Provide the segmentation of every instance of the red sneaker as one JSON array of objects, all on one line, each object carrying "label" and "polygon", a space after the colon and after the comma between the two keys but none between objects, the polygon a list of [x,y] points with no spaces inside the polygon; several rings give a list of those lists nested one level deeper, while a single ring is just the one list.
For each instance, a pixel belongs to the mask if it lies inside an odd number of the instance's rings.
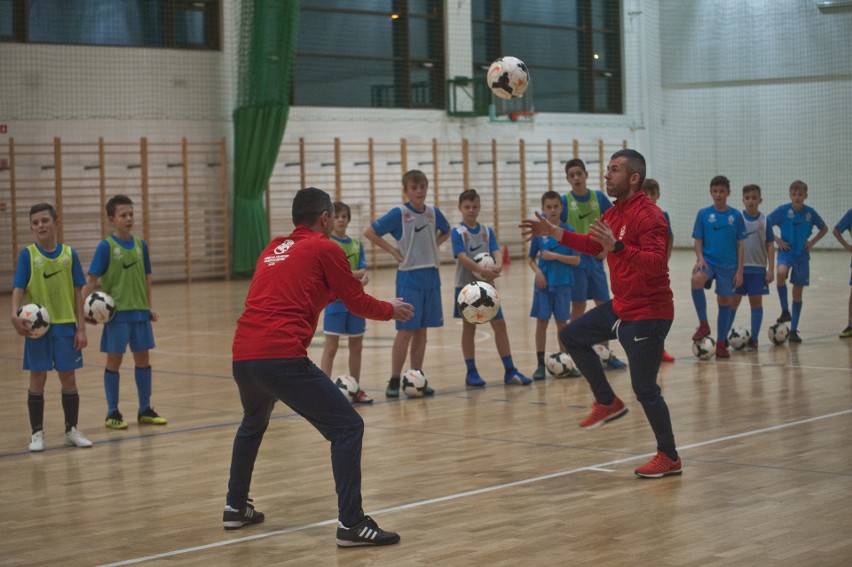
[{"label": "red sneaker", "polygon": [[656,455],[646,464],[637,468],[634,472],[636,476],[647,478],[660,478],[668,476],[682,475],[682,465],[680,457],[674,462],[666,455],[659,450]]},{"label": "red sneaker", "polygon": [[727,341],[723,340],[718,340],[716,343],[716,351],[715,353],[717,358],[730,358],[730,354],[727,347]]},{"label": "red sneaker", "polygon": [[675,358],[664,350],[662,356],[662,361],[665,362],[674,362]]},{"label": "red sneaker", "polygon": [[707,336],[711,335],[711,330],[708,321],[705,320],[700,322],[699,326],[696,331],[692,337],[692,341],[698,341]]},{"label": "red sneaker", "polygon": [[616,397],[611,405],[605,405],[594,402],[591,413],[583,420],[579,424],[582,429],[594,429],[600,427],[605,423],[616,419],[624,415],[628,410],[622,401]]}]

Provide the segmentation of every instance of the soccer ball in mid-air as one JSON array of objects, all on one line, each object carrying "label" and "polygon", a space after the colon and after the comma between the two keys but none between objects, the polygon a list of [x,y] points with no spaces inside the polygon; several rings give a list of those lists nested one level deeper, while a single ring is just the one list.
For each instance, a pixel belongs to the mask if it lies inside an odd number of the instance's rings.
[{"label": "soccer ball in mid-air", "polygon": [[741,350],[746,347],[751,338],[751,334],[749,330],[743,327],[739,327],[730,329],[727,339],[729,346],[735,350]]},{"label": "soccer ball in mid-air", "polygon": [[790,331],[788,324],[783,322],[771,325],[768,329],[768,337],[771,342],[776,345],[780,345],[787,341]]},{"label": "soccer ball in mid-air", "polygon": [[349,375],[341,375],[334,380],[335,384],[340,390],[349,400],[351,402],[356,399],[360,388],[359,384],[355,378]]},{"label": "soccer ball in mid-air", "polygon": [[521,97],[528,88],[530,80],[530,75],[527,67],[525,63],[516,57],[505,56],[500,58],[493,62],[489,68],[487,75],[488,86],[494,94],[500,98],[509,99]]},{"label": "soccer ball in mid-air", "polygon": [[564,378],[569,376],[570,372],[576,368],[576,366],[572,358],[566,353],[562,352],[558,352],[550,355],[547,360],[545,366],[550,374],[557,378]]},{"label": "soccer ball in mid-air", "polygon": [[38,304],[27,304],[18,309],[17,315],[26,319],[30,322],[30,338],[38,338],[43,336],[48,330],[50,326],[50,318],[46,308]]},{"label": "soccer ball in mid-air", "polygon": [[474,324],[482,324],[490,321],[498,312],[500,308],[500,303],[499,296],[495,288],[486,282],[481,281],[477,281],[465,286],[460,292],[457,298],[457,303],[459,312],[464,318],[467,321]]},{"label": "soccer ball in mid-air", "polygon": [[694,355],[701,360],[709,360],[715,355],[715,341],[711,336],[706,336],[699,340],[693,342],[692,349]]},{"label": "soccer ball in mid-air", "polygon": [[421,370],[410,369],[402,376],[401,383],[402,390],[407,397],[413,398],[422,397],[426,388],[428,382],[425,373]]},{"label": "soccer ball in mid-air", "polygon": [[116,309],[114,299],[108,294],[101,291],[95,291],[87,296],[84,301],[84,311],[87,317],[98,323],[104,324],[112,320],[115,314]]},{"label": "soccer ball in mid-air", "polygon": [[476,255],[472,260],[481,268],[497,265],[493,257],[489,252],[483,252]]}]

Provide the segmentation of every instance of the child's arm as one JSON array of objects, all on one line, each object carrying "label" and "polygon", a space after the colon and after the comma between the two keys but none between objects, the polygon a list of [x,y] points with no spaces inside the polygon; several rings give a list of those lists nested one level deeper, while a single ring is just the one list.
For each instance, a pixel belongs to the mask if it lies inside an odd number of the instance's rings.
[{"label": "child's arm", "polygon": [[744,247],[743,240],[737,240],[737,269],[734,278],[734,288],[738,287],[742,285],[743,277],[744,255]]},{"label": "child's arm", "polygon": [[578,265],[580,262],[580,255],[575,255],[561,254],[547,250],[543,250],[541,253],[542,258],[547,261],[558,261],[565,264],[570,265]]},{"label": "child's arm", "polygon": [[153,308],[152,295],[152,285],[151,278],[150,274],[146,274],[146,287],[148,303],[150,314],[150,320],[155,323],[158,319],[158,315]]},{"label": "child's arm", "polygon": [[86,321],[84,313],[83,296],[82,294],[83,286],[74,287],[74,294],[76,321],[76,330],[74,340],[74,346],[75,350],[81,350],[87,346],[88,342],[86,331]]},{"label": "child's arm", "polygon": [[835,227],[832,232],[834,236],[840,243],[847,252],[852,252],[852,244],[848,243],[843,236],[843,234]]},{"label": "child's arm", "polygon": [[362,235],[376,246],[383,250],[395,258],[398,263],[404,262],[404,258],[398,248],[389,243],[376,233],[375,229],[371,226],[368,226]]},{"label": "child's arm", "polygon": [[20,335],[26,337],[30,336],[30,330],[26,322],[27,320],[17,315],[18,309],[23,306],[23,303],[25,295],[25,289],[16,287],[13,289],[11,301],[11,315],[10,320],[16,332]]},{"label": "child's arm", "polygon": [[766,276],[765,281],[768,285],[774,281],[775,267],[775,247],[773,241],[766,241],[767,253],[767,258],[768,264]]},{"label": "child's arm", "polygon": [[369,281],[369,277],[367,273],[367,269],[365,268],[363,269],[359,269],[352,272],[353,276],[361,282],[362,286],[366,286]]},{"label": "child's arm", "polygon": [[459,263],[465,268],[475,273],[479,274],[481,278],[487,281],[492,281],[501,275],[502,268],[496,265],[492,266],[482,267],[469,257],[466,252],[460,252],[456,257]]},{"label": "child's arm", "polygon": [[528,256],[527,259],[528,264],[535,274],[535,280],[536,286],[540,289],[547,289],[547,283],[546,278],[540,268],[535,258]]},{"label": "child's arm", "polygon": [[439,247],[449,238],[450,234],[439,231],[438,231],[436,235],[436,245]]},{"label": "child's arm", "polygon": [[696,263],[693,272],[701,271],[706,270],[707,266],[705,260],[703,256],[703,238],[694,238],[694,249],[696,256]]},{"label": "child's arm", "polygon": [[828,225],[824,224],[817,234],[813,239],[806,241],[805,246],[805,251],[810,251],[816,244],[820,240],[827,234],[828,230]]}]

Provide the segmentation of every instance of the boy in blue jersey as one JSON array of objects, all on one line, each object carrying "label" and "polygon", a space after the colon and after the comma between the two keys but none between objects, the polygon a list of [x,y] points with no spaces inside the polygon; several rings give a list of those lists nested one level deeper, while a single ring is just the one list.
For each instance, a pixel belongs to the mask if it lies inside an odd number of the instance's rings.
[{"label": "boy in blue jersey", "polygon": [[[77,428],[79,409],[79,397],[76,382],[76,369],[82,367],[82,349],[88,345],[83,312],[82,288],[85,283],[85,277],[77,254],[72,248],[57,241],[58,215],[53,206],[47,203],[40,203],[30,208],[30,228],[36,238],[36,242],[20,251],[13,282],[10,320],[17,333],[25,338],[23,369],[30,372],[27,404],[32,433],[28,451],[39,452],[44,451],[44,393],[48,371],[56,369],[61,384],[63,409],[65,418],[65,445],[85,448],[93,445]],[[38,338],[31,338],[30,321],[18,315],[18,310],[28,303],[36,303],[45,307],[52,321],[47,333]]]},{"label": "boy in blue jersey", "polygon": [[[797,180],[790,184],[789,193],[791,202],[775,209],[767,218],[767,223],[770,230],[777,225],[780,230],[780,237],[775,240],[779,250],[777,262],[777,287],[782,313],[777,322],[791,322],[789,342],[801,344],[802,340],[798,333],[798,325],[803,303],[803,288],[809,285],[809,251],[828,231],[828,227],[818,213],[812,208],[804,204],[808,193],[808,188],[805,182]],[[789,275],[793,288],[792,315],[789,309],[786,281]],[[818,229],[818,234],[812,239],[808,240],[815,225]]]},{"label": "boy in blue jersey", "polygon": [[[334,359],[338,349],[341,336],[348,336],[349,357],[348,362],[349,373],[360,385],[360,375],[362,359],[363,339],[367,320],[351,313],[338,298],[324,309],[324,347],[320,367],[327,376],[332,377]],[[343,202],[338,201],[333,204],[334,210],[333,230],[329,238],[340,246],[346,254],[353,275],[365,286],[369,281],[365,256],[361,242],[346,235],[346,231],[351,220],[351,208]],[[372,403],[373,399],[363,389],[359,389],[352,403]]]},{"label": "boy in blue jersey", "polygon": [[755,351],[758,347],[758,340],[763,318],[762,296],[769,294],[769,284],[774,281],[775,261],[774,238],[766,221],[766,215],[757,209],[762,201],[760,186],[753,184],[743,186],[743,202],[745,209],[742,214],[746,228],[747,238],[743,244],[744,255],[743,282],[737,289],[731,304],[731,327],[743,296],[748,296],[751,310],[751,337],[746,346],[746,351]]},{"label": "boy in blue jersey", "polygon": [[[450,237],[450,225],[439,208],[426,205],[428,182],[426,175],[420,170],[410,170],[403,175],[402,182],[407,202],[393,209],[364,230],[364,237],[392,256],[399,264],[396,279],[396,297],[414,306],[414,316],[406,322],[396,321],[397,334],[392,348],[391,375],[386,391],[387,398],[398,398],[402,369],[410,346],[410,361],[412,369],[421,370],[425,356],[428,327],[443,327],[443,318],[440,291],[439,257],[438,247]],[[398,242],[395,246],[381,237],[389,233]],[[434,395],[434,389],[427,386],[424,390],[424,395]]]},{"label": "boy in blue jersey", "polygon": [[[462,215],[462,222],[452,228],[451,239],[453,254],[457,261],[454,298],[458,296],[463,287],[480,279],[493,284],[494,280],[501,275],[502,261],[499,254],[499,245],[491,227],[480,224],[477,219],[481,208],[480,198],[475,189],[467,189],[460,194],[458,208]],[[504,367],[504,384],[528,385],[533,382],[517,370],[512,359],[506,322],[501,309],[490,322],[495,338],[496,347]],[[461,345],[466,367],[466,386],[483,387],[486,383],[479,374],[475,364],[475,345],[474,340],[477,326],[463,319],[459,312],[457,302],[453,300],[455,317],[463,320]],[[474,258],[483,253],[488,253],[494,260],[495,264],[483,267],[476,262]]]},{"label": "boy in blue jersey", "polygon": [[168,421],[156,413],[151,406],[152,380],[149,351],[155,346],[151,324],[159,319],[151,304],[151,267],[147,243],[132,234],[134,219],[133,201],[125,195],[117,195],[108,200],[105,209],[114,233],[98,244],[88,272],[85,296],[95,290],[100,279],[102,290],[113,297],[116,307],[115,317],[103,327],[100,349],[107,357],[104,373],[104,386],[108,409],[104,425],[111,429],[125,429],[129,426],[118,409],[119,399],[120,368],[128,345],[134,357],[134,375],[139,402],[137,420],[139,424],[165,425]]},{"label": "boy in blue jersey", "polygon": [[695,342],[711,334],[707,316],[705,288],[709,289],[714,279],[719,311],[717,325],[716,354],[717,358],[729,358],[730,354],[727,348],[727,336],[731,323],[731,300],[734,295],[734,289],[742,284],[743,274],[743,242],[747,237],[742,214],[727,205],[727,199],[730,194],[730,181],[722,175],[713,178],[710,183],[710,193],[714,204],[701,210],[697,214],[693,230],[694,246],[697,260],[693,269],[691,283],[693,300],[700,324],[692,338]]},{"label": "boy in blue jersey", "polygon": [[[528,264],[535,274],[534,294],[530,316],[536,319],[535,345],[538,364],[532,379],[540,380],[545,378],[545,354],[547,329],[551,316],[556,320],[557,333],[563,329],[572,317],[572,285],[574,278],[572,267],[580,265],[581,261],[579,253],[562,245],[556,240],[548,236],[532,237],[527,260]],[[574,232],[573,228],[559,220],[563,209],[562,198],[554,191],[546,191],[541,199],[543,213],[549,222],[567,231]],[[569,373],[570,378],[582,376],[576,368]],[[558,334],[557,339],[560,351],[565,351]]]},{"label": "boy in blue jersey", "polygon": [[[842,233],[848,231],[852,237],[852,209],[849,209],[844,216],[833,229],[833,234],[847,252],[852,252],[852,243],[846,241]],[[839,334],[840,338],[848,338],[852,337],[852,287],[850,287],[850,294],[848,304],[848,322],[847,327]],[[852,275],[850,275],[850,286],[852,286]],[[852,262],[849,266],[852,267]]]},{"label": "boy in blue jersey", "polygon": [[[588,174],[583,160],[576,158],[567,161],[565,168],[566,178],[571,186],[571,191],[561,197],[563,207],[560,216],[560,221],[571,226],[578,234],[588,234],[593,221],[597,221],[606,210],[612,207],[612,203],[602,191],[590,190],[587,186]],[[609,301],[609,289],[603,263],[607,251],[603,251],[598,258],[580,253],[580,263],[572,268],[573,277],[572,292],[571,319],[575,320],[585,313],[588,299],[592,299],[597,306]],[[620,360],[607,348],[611,355],[604,362],[612,369],[626,368],[626,364]]]},{"label": "boy in blue jersey", "polygon": [[[645,178],[641,186],[642,190],[655,206],[660,197],[660,187],[658,182],[652,178]],[[672,254],[674,238],[669,215],[666,211],[662,211],[667,223],[668,229],[668,235],[666,251],[668,262]],[[675,358],[664,349],[662,355],[662,362],[674,362]]]}]

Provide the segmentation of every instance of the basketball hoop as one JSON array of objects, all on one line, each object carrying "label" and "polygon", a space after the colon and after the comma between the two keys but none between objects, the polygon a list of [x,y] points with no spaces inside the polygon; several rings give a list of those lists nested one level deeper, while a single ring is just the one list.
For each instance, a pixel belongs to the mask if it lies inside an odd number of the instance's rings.
[{"label": "basketball hoop", "polygon": [[530,111],[518,111],[516,112],[510,112],[509,117],[512,122],[516,122],[519,120],[532,120],[536,112]]}]

